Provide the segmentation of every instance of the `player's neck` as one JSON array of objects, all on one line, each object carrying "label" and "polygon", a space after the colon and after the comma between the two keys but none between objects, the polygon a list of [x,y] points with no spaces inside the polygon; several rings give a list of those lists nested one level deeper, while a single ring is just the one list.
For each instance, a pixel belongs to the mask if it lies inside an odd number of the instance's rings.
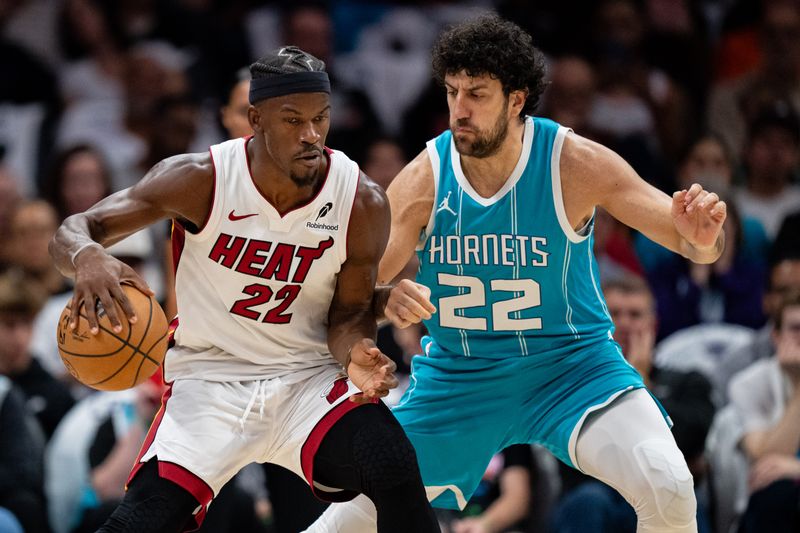
[{"label": "player's neck", "polygon": [[513,119],[508,127],[508,132],[504,141],[496,153],[488,157],[478,158],[461,155],[461,165],[463,173],[476,192],[483,197],[490,198],[501,189],[512,173],[518,162],[522,151],[524,128],[524,123]]}]

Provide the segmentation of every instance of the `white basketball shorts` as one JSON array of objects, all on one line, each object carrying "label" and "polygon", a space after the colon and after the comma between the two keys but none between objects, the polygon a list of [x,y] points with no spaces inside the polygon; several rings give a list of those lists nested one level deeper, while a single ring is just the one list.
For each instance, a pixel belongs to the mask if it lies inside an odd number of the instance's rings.
[{"label": "white basketball shorts", "polygon": [[347,399],[360,392],[347,378],[337,364],[326,366],[279,378],[242,382],[219,382],[181,378],[169,384],[129,478],[129,484],[145,461],[157,457],[159,475],[183,487],[201,503],[195,514],[195,522],[199,526],[212,499],[239,470],[251,462],[269,462],[283,466],[305,479],[319,498],[330,501],[344,501],[355,496],[352,492],[313,486],[313,460],[325,434],[343,415],[360,405]]}]

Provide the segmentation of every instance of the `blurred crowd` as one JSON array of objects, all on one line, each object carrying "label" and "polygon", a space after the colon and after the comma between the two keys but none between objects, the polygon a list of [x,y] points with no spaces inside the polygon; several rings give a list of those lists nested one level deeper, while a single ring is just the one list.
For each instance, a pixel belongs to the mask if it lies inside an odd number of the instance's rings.
[{"label": "blurred crowd", "polygon": [[[95,394],[73,381],[61,363],[54,334],[60,313],[70,297],[70,283],[55,270],[46,248],[61,220],[138,181],[157,161],[180,153],[206,150],[210,144],[247,134],[248,63],[281,44],[294,44],[325,61],[332,79],[332,123],[327,145],[346,152],[383,187],[449,123],[444,92],[430,78],[430,46],[443,27],[492,9],[528,30],[547,57],[549,85],[538,112],[616,150],[643,178],[668,194],[699,182],[728,202],[725,252],[714,265],[697,265],[669,252],[600,211],[596,212],[595,249],[618,343],[672,417],[674,434],[694,474],[702,533],[800,532],[800,75],[800,0],[597,0],[373,2],[358,0],[280,3],[255,0],[0,0],[0,532],[92,532],[122,496],[124,481],[158,405],[163,385],[156,378],[128,392]],[[538,447],[515,446],[492,459],[480,489],[463,512],[440,514],[444,530],[459,533],[515,531],[634,533],[636,516],[622,498],[604,485],[567,470]],[[204,531],[298,531],[323,509],[298,480],[276,468],[247,467],[218,497],[204,525]],[[170,315],[175,314],[168,224],[137,232],[108,251],[142,273]],[[420,351],[421,325],[399,331],[387,325],[379,331],[379,345],[407,374],[411,357]]]}]

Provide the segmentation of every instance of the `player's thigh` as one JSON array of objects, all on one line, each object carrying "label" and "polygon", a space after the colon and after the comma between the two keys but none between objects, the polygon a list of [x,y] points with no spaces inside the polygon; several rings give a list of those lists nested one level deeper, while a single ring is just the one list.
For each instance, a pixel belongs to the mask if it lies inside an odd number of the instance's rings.
[{"label": "player's thigh", "polygon": [[468,389],[461,395],[454,395],[448,398],[437,394],[427,394],[424,389],[418,388],[417,392],[392,411],[404,430],[416,453],[420,471],[429,499],[435,507],[456,509],[464,507],[478,485],[493,455],[499,451],[512,423],[509,417],[512,410],[494,397],[471,398]]},{"label": "player's thigh", "polygon": [[[277,464],[293,472],[314,488],[314,459],[323,441],[330,430],[346,415],[352,410],[360,408],[360,404],[349,401],[352,396],[361,392],[347,378],[338,365],[331,365],[301,379],[293,378],[285,379],[283,384],[279,387],[279,399],[272,413],[272,423],[275,433],[271,446],[266,447],[259,461]],[[316,495],[331,502],[330,494],[324,494],[315,490]]]},{"label": "player's thigh", "polygon": [[696,508],[692,478],[685,460],[660,410],[646,389],[638,389],[627,393],[606,408],[591,417],[584,425],[578,438],[576,448],[577,466],[584,472],[614,487],[637,511],[640,517],[654,514],[661,523],[677,527],[693,520]]},{"label": "player's thigh", "polygon": [[139,464],[155,457],[159,459],[161,476],[170,479],[187,480],[186,472],[198,480],[183,483],[197,486],[187,488],[197,491],[204,485],[214,495],[245,465],[256,460],[269,436],[256,414],[250,413],[249,420],[244,415],[248,404],[260,382],[213,382],[201,380],[178,380],[172,383],[161,412],[157,416],[143,446]]}]

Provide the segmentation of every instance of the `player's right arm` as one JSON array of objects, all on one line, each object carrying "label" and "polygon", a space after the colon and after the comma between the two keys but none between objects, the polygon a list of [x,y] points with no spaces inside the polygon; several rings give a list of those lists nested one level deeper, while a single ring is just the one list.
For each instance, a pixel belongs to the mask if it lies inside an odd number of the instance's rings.
[{"label": "player's right arm", "polygon": [[[210,208],[213,196],[213,164],[209,153],[181,155],[166,159],[157,164],[135,186],[110,195],[85,212],[68,217],[57,231],[50,244],[50,252],[56,266],[63,275],[76,279],[72,303],[71,327],[77,327],[81,303],[100,300],[116,332],[121,328],[114,300],[118,301],[131,323],[136,320],[132,306],[119,285],[124,281],[147,293],[151,293],[145,282],[127,265],[105,253],[104,248],[159,220],[178,217],[200,228]],[[86,305],[85,310],[92,333],[100,331],[94,305]]]},{"label": "player's right arm", "polygon": [[435,199],[434,175],[427,150],[424,150],[413,160],[394,178],[387,191],[391,212],[391,227],[389,240],[386,251],[381,259],[378,272],[378,283],[382,286],[376,289],[374,310],[378,318],[385,317],[401,328],[431,317],[435,310],[429,299],[431,290],[410,280],[402,280],[395,287],[388,285],[402,270],[413,255],[421,234],[428,224],[433,210]]}]

